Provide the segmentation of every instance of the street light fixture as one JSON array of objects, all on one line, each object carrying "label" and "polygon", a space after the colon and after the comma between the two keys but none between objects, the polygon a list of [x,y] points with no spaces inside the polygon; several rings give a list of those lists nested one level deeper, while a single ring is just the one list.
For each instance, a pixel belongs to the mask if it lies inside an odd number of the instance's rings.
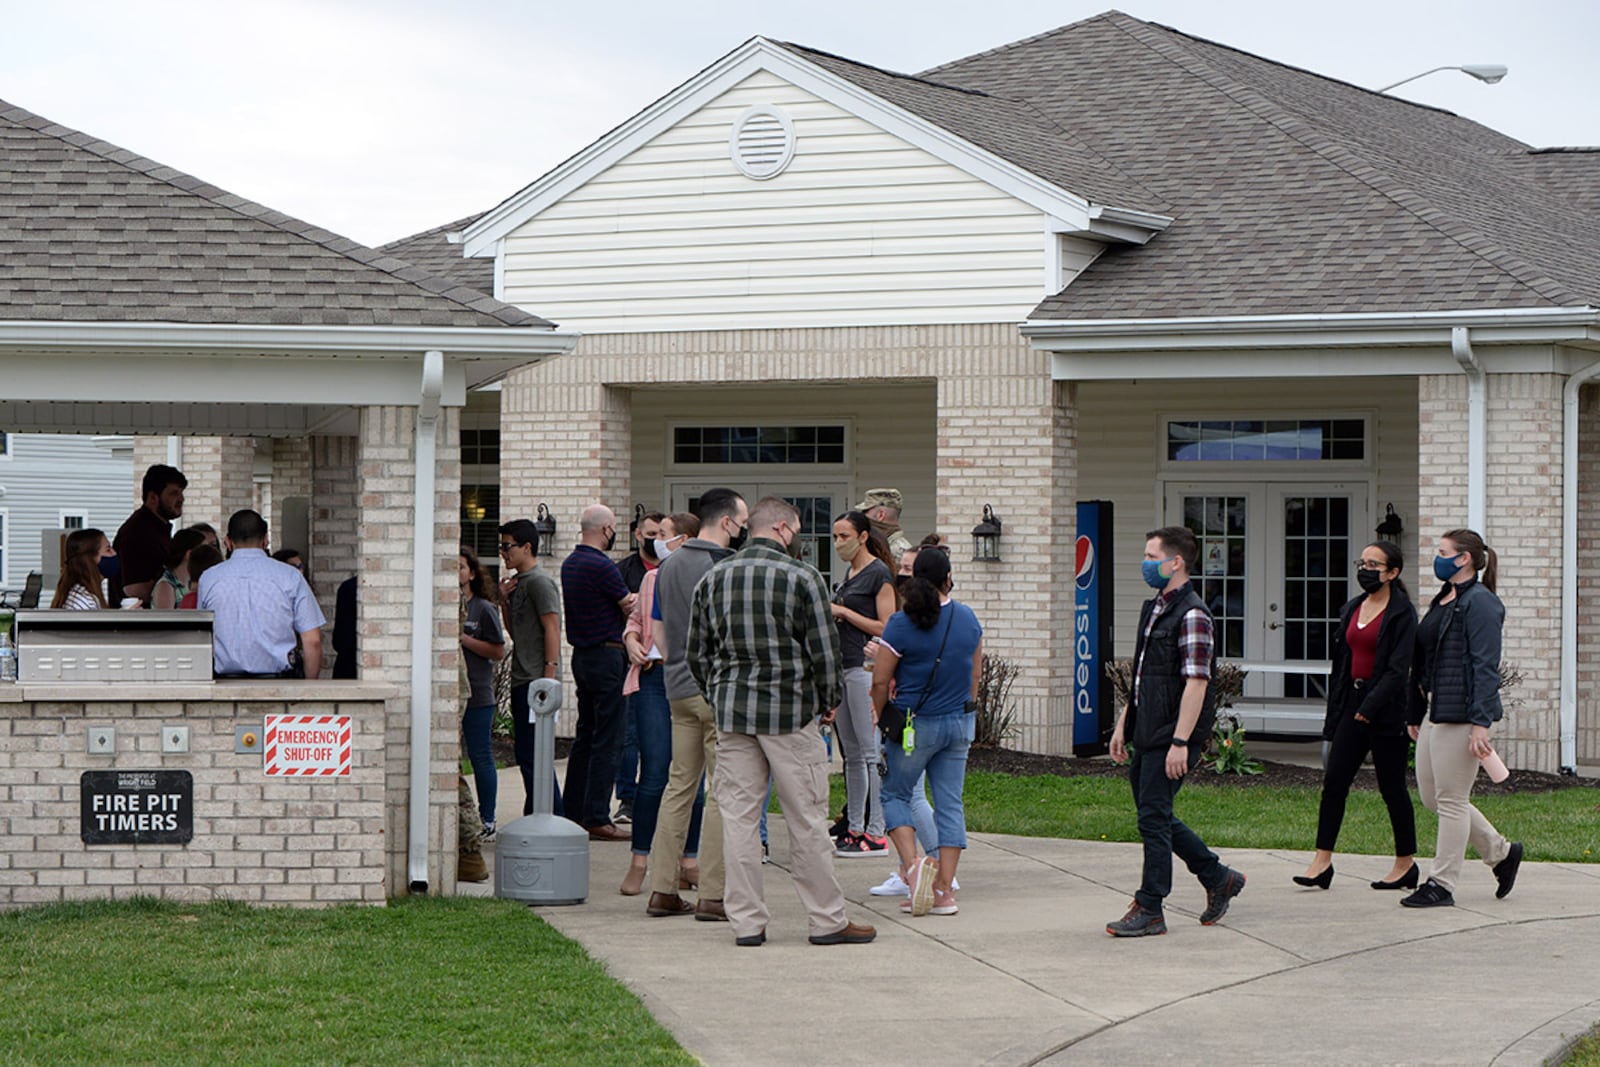
[{"label": "street light fixture", "polygon": [[1488,64],[1479,65],[1440,66],[1402,80],[1377,90],[1378,94],[1384,94],[1400,86],[1438,72],[1448,70],[1460,71],[1487,84],[1495,84],[1502,80],[1508,72],[1508,68],[1503,65]]}]

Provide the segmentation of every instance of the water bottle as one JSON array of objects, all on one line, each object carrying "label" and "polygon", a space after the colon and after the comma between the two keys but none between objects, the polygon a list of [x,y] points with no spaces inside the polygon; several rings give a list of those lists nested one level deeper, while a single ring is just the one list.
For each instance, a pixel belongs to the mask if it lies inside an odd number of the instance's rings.
[{"label": "water bottle", "polygon": [[16,649],[8,632],[0,630],[0,683],[9,682],[16,682],[18,678],[18,669]]}]

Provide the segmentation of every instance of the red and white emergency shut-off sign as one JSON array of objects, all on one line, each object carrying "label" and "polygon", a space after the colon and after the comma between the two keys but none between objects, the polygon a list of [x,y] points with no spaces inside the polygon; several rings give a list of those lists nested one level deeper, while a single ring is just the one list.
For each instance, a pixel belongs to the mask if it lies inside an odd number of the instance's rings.
[{"label": "red and white emergency shut-off sign", "polygon": [[348,776],[351,772],[351,721],[349,716],[315,716],[267,715],[263,739],[265,775],[273,776]]}]

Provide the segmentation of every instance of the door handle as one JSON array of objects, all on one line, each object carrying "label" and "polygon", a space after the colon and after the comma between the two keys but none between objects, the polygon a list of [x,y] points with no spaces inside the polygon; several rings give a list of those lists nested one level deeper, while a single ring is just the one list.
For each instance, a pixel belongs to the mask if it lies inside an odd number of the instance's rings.
[{"label": "door handle", "polygon": [[1268,630],[1276,630],[1280,628],[1280,623],[1274,621],[1268,623]]}]

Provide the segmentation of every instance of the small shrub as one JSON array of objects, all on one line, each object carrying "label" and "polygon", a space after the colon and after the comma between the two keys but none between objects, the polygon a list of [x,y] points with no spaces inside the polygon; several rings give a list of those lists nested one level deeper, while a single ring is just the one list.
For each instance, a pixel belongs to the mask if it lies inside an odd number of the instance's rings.
[{"label": "small shrub", "polygon": [[1019,670],[1015,664],[1001,657],[984,655],[981,663],[973,746],[983,748],[999,748],[1016,733],[1015,708],[1010,694]]},{"label": "small shrub", "polygon": [[1246,745],[1245,730],[1231,713],[1219,710],[1213,729],[1210,750],[1204,759],[1213,772],[1253,775],[1262,773],[1262,765],[1248,756]]}]

